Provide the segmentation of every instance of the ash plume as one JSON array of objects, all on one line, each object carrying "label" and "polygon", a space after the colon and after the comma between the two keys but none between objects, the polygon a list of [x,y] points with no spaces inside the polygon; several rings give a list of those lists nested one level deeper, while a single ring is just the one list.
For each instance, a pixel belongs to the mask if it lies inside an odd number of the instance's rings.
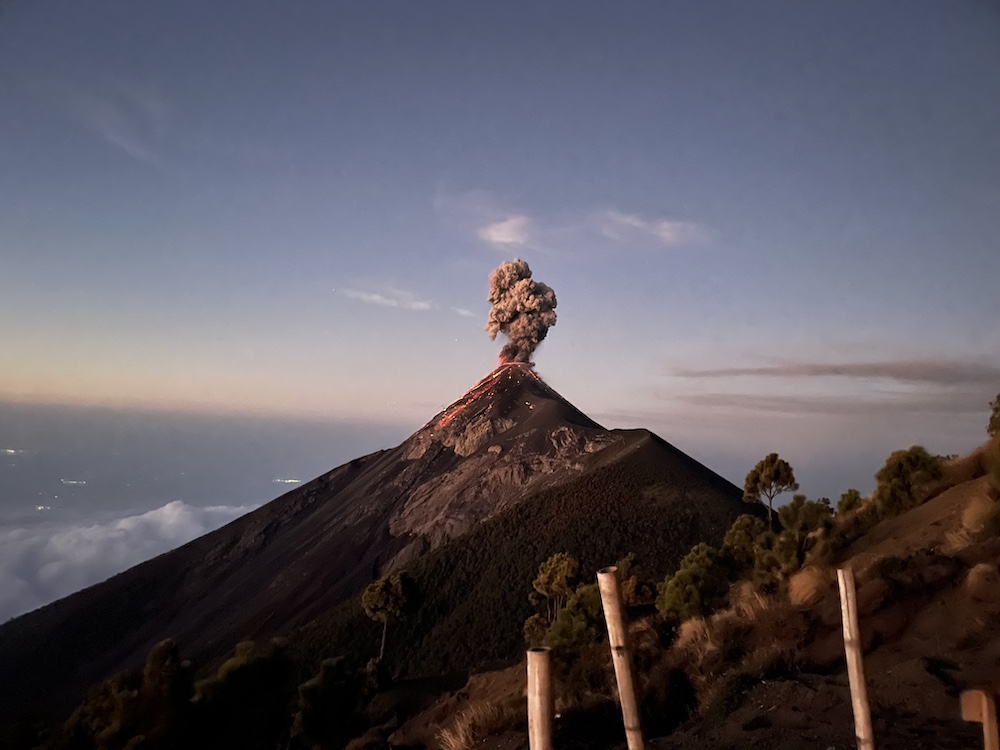
[{"label": "ash plume", "polygon": [[556,322],[556,297],[554,291],[544,283],[534,281],[527,262],[516,259],[503,263],[490,273],[488,301],[493,305],[485,329],[493,340],[500,332],[509,338],[500,355],[501,362],[519,362],[530,363],[531,356],[548,331]]}]

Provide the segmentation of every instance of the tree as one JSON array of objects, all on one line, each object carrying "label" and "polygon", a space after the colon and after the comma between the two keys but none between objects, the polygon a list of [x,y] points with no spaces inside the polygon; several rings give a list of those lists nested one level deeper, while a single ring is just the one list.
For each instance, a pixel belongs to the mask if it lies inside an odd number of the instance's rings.
[{"label": "tree", "polygon": [[716,549],[705,543],[699,543],[682,560],[676,573],[666,578],[660,585],[656,605],[658,611],[665,617],[681,622],[696,616],[705,616],[725,604],[730,584],[730,568]]},{"label": "tree", "polygon": [[851,488],[841,495],[836,507],[836,512],[839,517],[856,509],[861,505],[863,498],[858,490]]},{"label": "tree", "polygon": [[989,405],[991,409],[991,413],[987,428],[988,434],[992,437],[997,437],[1000,433],[1000,393]]},{"label": "tree", "polygon": [[884,518],[902,513],[920,504],[927,499],[930,483],[941,478],[943,474],[941,459],[930,454],[922,446],[913,446],[908,449],[893,452],[876,475],[877,484],[875,498],[880,515]]},{"label": "tree", "polygon": [[753,569],[755,560],[755,545],[757,540],[765,531],[763,522],[754,516],[746,515],[741,515],[736,520],[726,534],[720,551],[732,561],[736,573],[740,575],[745,571]]},{"label": "tree", "polygon": [[799,486],[795,479],[792,467],[775,453],[771,453],[759,462],[748,474],[745,481],[743,500],[748,503],[762,502],[762,497],[767,497],[768,519],[768,527],[773,529],[773,500],[775,496],[785,491],[797,491]]},{"label": "tree", "polygon": [[759,538],[755,551],[755,565],[757,573],[765,580],[776,582],[786,579],[802,568],[810,554],[815,558],[817,553],[828,553],[830,549],[827,537],[832,527],[832,511],[829,500],[824,498],[817,501],[808,500],[805,495],[796,494],[791,502],[779,509],[778,514],[782,529],[780,533],[768,532]]},{"label": "tree", "polygon": [[409,578],[397,573],[389,575],[375,581],[366,588],[362,595],[362,607],[370,619],[383,623],[383,629],[379,653],[377,659],[381,661],[384,654],[388,624],[401,618],[412,598],[410,591],[412,585]]},{"label": "tree", "polygon": [[573,583],[579,568],[578,561],[564,553],[556,553],[539,565],[538,574],[532,584],[533,590],[546,599],[546,615],[549,622],[554,622],[558,614],[573,591]]}]

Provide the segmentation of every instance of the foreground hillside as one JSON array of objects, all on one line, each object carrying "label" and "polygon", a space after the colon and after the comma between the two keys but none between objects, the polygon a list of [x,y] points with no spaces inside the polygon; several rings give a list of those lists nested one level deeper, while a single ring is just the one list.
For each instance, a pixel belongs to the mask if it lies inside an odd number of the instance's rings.
[{"label": "foreground hillside", "polygon": [[[632,630],[647,737],[667,733],[649,744],[660,750],[763,747],[785,750],[804,747],[855,748],[835,568],[848,566],[855,571],[867,677],[877,747],[903,750],[982,747],[981,728],[959,720],[958,696],[963,689],[984,686],[1000,693],[1000,447],[993,443],[994,478],[986,477],[988,449],[945,465],[942,478],[926,485],[926,494],[916,507],[885,517],[834,554],[819,553],[772,591],[761,578],[734,583],[723,606],[684,621],[664,641],[662,616],[634,618]],[[447,694],[426,711],[385,735],[392,744],[452,748],[459,739],[464,747],[527,748],[523,722],[524,664],[506,670],[475,675],[462,690]],[[557,687],[559,747],[609,747],[622,744],[623,735],[611,684],[582,695],[570,680]],[[836,537],[874,506],[879,496],[833,522],[818,536]],[[606,644],[594,652],[576,652],[576,659],[593,658],[610,677]]]}]

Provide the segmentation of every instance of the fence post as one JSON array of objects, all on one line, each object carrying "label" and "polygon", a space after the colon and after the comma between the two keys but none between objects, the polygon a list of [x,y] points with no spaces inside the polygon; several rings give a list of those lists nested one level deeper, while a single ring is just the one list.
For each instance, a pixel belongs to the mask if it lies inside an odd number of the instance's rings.
[{"label": "fence post", "polygon": [[998,731],[998,722],[996,700],[994,696],[985,690],[979,689],[965,690],[961,695],[961,714],[964,721],[982,723],[984,738],[984,750],[1000,750],[1000,731]]},{"label": "fence post", "polygon": [[856,590],[853,572],[850,568],[837,569],[841,601],[844,639],[854,718],[857,744],[859,750],[874,750],[874,741],[871,718],[863,667],[862,650],[856,600]]},{"label": "fence post", "polygon": [[607,626],[608,636],[617,683],[622,712],[628,750],[643,750],[644,746],[632,672],[631,657],[622,613],[623,607],[616,566],[611,566],[599,570],[597,575]]},{"label": "fence post", "polygon": [[546,647],[538,647],[527,650],[527,688],[528,710],[528,729],[530,750],[553,750],[552,735],[553,731],[554,701],[551,674],[551,650]]}]

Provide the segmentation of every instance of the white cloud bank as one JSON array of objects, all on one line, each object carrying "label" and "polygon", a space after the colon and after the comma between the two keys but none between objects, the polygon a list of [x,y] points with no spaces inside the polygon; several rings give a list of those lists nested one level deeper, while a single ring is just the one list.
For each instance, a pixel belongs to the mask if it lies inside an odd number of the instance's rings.
[{"label": "white cloud bank", "polygon": [[0,623],[106,579],[137,564],[182,545],[243,515],[258,506],[225,506],[193,507],[178,500],[150,511],[98,524],[63,527],[0,529]]}]

